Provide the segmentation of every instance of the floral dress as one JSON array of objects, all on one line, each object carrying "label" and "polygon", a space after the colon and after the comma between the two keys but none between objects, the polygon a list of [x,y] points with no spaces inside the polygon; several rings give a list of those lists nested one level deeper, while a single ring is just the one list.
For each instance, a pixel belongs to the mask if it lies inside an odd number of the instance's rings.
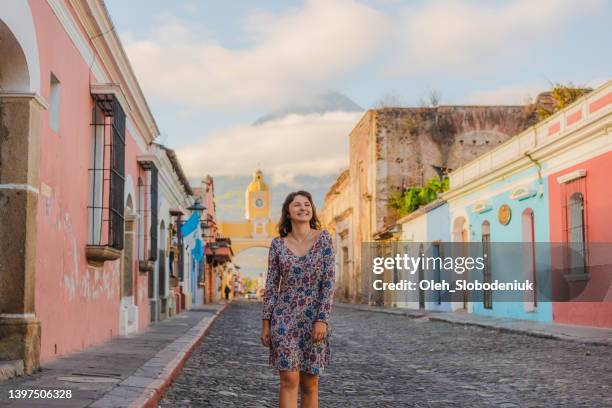
[{"label": "floral dress", "polygon": [[[288,248],[280,237],[273,238],[269,252],[268,267],[263,308],[263,320],[270,320],[270,332],[271,338],[269,363],[270,367],[285,371],[303,371],[313,374],[320,374],[329,363],[331,332],[329,322],[331,312],[335,279],[334,262],[334,254],[331,235],[324,229],[318,236],[314,244],[305,256],[297,256]],[[321,321],[328,324],[324,340],[315,344],[311,341],[314,321]]]}]

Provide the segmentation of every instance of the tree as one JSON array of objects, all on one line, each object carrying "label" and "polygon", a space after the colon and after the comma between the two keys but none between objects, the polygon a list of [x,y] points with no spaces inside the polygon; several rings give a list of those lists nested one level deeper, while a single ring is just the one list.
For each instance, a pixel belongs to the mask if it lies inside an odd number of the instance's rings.
[{"label": "tree", "polygon": [[423,187],[411,187],[397,192],[390,195],[389,200],[389,206],[397,210],[399,215],[402,216],[409,214],[418,209],[421,205],[425,205],[437,199],[438,194],[448,190],[450,185],[448,177],[441,178],[443,179],[435,178],[430,179]]}]

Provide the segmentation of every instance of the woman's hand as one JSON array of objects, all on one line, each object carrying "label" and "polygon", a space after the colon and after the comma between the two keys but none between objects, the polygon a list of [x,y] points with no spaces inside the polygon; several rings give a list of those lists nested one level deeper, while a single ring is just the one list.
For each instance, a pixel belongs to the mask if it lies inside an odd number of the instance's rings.
[{"label": "woman's hand", "polygon": [[323,338],[324,340],[327,329],[327,325],[325,322],[321,321],[315,321],[313,325],[312,336],[313,342],[316,343],[323,341]]},{"label": "woman's hand", "polygon": [[267,347],[270,347],[270,320],[262,320],[262,325],[261,334],[260,338],[263,345]]}]

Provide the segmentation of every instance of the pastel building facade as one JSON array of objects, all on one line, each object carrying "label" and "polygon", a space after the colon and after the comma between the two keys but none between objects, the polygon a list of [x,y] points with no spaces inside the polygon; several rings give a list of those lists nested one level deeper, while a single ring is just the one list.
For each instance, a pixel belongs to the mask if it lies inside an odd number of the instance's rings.
[{"label": "pastel building facade", "polygon": [[[446,257],[451,249],[449,245],[450,240],[448,204],[442,200],[437,200],[399,219],[397,223],[401,228],[399,253],[415,257],[421,255],[428,257]],[[421,289],[404,293],[404,302],[398,303],[395,306],[413,309],[420,309],[436,311],[452,311],[453,295],[447,290],[425,287],[425,291]],[[417,286],[422,281],[427,281],[431,284],[439,284],[445,281],[450,283],[454,278],[451,270],[433,264],[431,268],[421,268],[414,273],[403,271],[399,275],[398,279],[404,279],[414,282]]]},{"label": "pastel building facade", "polygon": [[0,179],[0,360],[22,361],[25,372],[33,372],[41,363],[117,336],[138,331],[163,314],[161,306],[167,291],[165,275],[167,268],[158,266],[166,226],[172,222],[166,209],[171,206],[183,211],[191,202],[173,167],[151,147],[159,131],[102,1],[73,2],[31,1],[11,2],[10,7],[0,7]]},{"label": "pastel building facade", "polygon": [[[458,242],[480,242],[492,252],[487,277],[483,275],[481,279],[517,280],[530,279],[536,281],[541,293],[527,295],[523,301],[496,302],[495,293],[476,302],[466,299],[462,307],[477,314],[606,327],[612,327],[611,279],[608,256],[603,244],[609,241],[612,224],[607,215],[611,209],[612,196],[606,186],[606,175],[610,174],[612,82],[608,82],[556,114],[450,174],[451,189],[441,196],[448,202],[452,240]],[[558,254],[559,247],[576,249],[583,264],[577,270],[565,252]],[[570,296],[562,302],[558,295],[561,288],[567,295],[579,293],[584,297]],[[522,243],[513,246],[502,243]],[[553,271],[552,266],[565,272]]]}]

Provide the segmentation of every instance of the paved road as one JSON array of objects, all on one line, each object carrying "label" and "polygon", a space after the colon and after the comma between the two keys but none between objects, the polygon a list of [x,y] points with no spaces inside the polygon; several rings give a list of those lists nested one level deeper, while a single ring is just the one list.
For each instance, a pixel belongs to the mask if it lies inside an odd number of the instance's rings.
[{"label": "paved road", "polygon": [[[612,347],[592,346],[494,331],[486,329],[356,310],[344,307],[334,307],[332,319],[333,331],[331,356],[332,364],[320,377],[319,400],[321,407],[494,407],[612,407]],[[259,344],[261,302],[236,301],[232,304],[214,324],[210,333],[194,353],[160,405],[166,407],[277,407],[278,376],[275,371],[267,367],[268,350]]]}]

